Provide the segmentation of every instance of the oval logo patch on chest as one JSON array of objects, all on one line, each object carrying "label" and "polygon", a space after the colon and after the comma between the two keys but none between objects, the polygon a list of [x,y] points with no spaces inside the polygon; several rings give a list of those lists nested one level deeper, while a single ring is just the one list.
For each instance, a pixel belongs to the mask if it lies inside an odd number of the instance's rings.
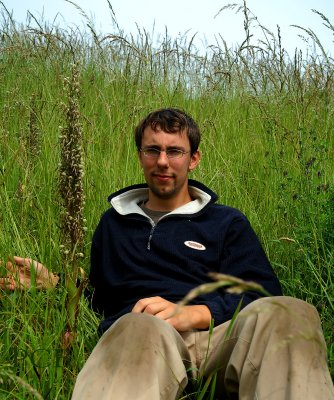
[{"label": "oval logo patch on chest", "polygon": [[187,247],[198,250],[202,251],[207,249],[206,248],[206,247],[200,243],[193,241],[185,241],[184,243]]}]

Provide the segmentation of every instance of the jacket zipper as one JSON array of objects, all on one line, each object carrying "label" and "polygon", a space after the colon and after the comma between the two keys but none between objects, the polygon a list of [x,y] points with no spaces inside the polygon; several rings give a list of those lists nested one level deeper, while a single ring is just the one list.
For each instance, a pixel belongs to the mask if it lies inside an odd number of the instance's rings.
[{"label": "jacket zipper", "polygon": [[151,238],[152,240],[153,235],[157,225],[160,221],[160,220],[165,218],[169,216],[164,215],[164,216],[161,217],[157,223],[154,223],[152,219],[151,221],[150,219],[152,227],[151,228],[148,240],[147,246],[147,250],[150,250]]},{"label": "jacket zipper", "polygon": [[150,250],[150,246],[151,240],[153,236],[154,231],[156,227],[156,224],[153,224],[151,228],[151,229],[148,240],[147,246],[147,250]]}]

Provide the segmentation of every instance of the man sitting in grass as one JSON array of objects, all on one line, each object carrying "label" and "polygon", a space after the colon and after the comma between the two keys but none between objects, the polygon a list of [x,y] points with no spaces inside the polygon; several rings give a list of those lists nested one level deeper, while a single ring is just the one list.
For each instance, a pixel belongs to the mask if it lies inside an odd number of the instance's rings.
[{"label": "man sitting in grass", "polygon": [[[92,241],[90,280],[93,288],[92,306],[105,316],[99,327],[103,334],[77,378],[72,400],[96,399],[135,400],[179,399],[190,379],[203,377],[215,381],[215,398],[263,399],[278,400],[334,400],[334,391],[326,360],[326,348],[318,315],[314,307],[301,300],[282,296],[280,285],[260,244],[246,217],[238,210],[216,203],[217,195],[201,183],[188,179],[188,174],[198,166],[201,156],[199,151],[200,131],[193,119],[179,109],[162,109],[149,114],[136,128],[135,137],[139,160],[146,182],[122,189],[108,197],[112,207],[102,216]],[[210,291],[216,273],[233,276],[238,286]],[[193,289],[198,296],[192,296],[189,304],[179,307],[178,303]],[[275,297],[263,297],[263,293],[269,293]]]}]

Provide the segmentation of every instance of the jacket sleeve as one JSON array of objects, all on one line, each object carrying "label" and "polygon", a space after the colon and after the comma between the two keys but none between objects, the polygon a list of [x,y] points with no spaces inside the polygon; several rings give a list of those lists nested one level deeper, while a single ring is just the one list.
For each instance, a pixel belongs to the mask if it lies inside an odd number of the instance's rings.
[{"label": "jacket sleeve", "polygon": [[[246,217],[243,214],[233,219],[229,226],[228,232],[221,241],[221,258],[218,272],[231,275],[242,279],[246,281],[253,281],[261,285],[272,295],[282,295],[281,286],[259,241],[259,240]],[[242,307],[262,296],[259,292],[248,291],[241,295],[231,294],[222,289],[213,293],[200,303],[207,305],[211,312],[216,326],[231,319],[240,301],[242,301]]]},{"label": "jacket sleeve", "polygon": [[103,290],[101,290],[101,271],[102,261],[101,256],[102,252],[100,248],[102,241],[102,225],[100,221],[95,231],[92,239],[90,261],[90,270],[89,279],[91,287],[90,300],[92,308],[95,312],[102,314],[104,310],[103,309]]}]

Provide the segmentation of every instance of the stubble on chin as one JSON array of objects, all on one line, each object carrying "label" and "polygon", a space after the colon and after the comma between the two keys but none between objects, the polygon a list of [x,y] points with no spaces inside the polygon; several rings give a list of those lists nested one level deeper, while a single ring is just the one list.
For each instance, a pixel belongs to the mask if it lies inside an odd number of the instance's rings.
[{"label": "stubble on chin", "polygon": [[153,185],[150,188],[151,192],[157,197],[161,199],[169,199],[173,197],[177,193],[177,189],[174,185],[171,187],[166,188],[168,187],[159,188]]}]

